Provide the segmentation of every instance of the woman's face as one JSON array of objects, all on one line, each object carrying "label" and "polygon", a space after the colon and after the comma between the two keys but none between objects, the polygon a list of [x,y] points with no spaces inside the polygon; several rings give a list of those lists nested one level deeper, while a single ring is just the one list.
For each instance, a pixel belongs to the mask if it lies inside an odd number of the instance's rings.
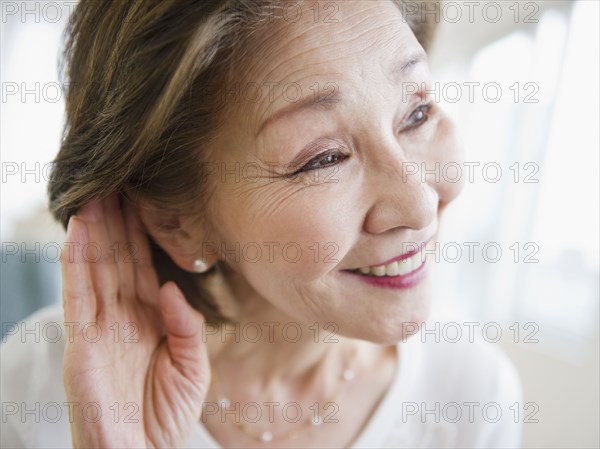
[{"label": "woman's face", "polygon": [[[424,94],[430,76],[426,55],[393,1],[328,2],[304,4],[300,19],[296,9],[288,9],[288,20],[278,30],[270,30],[256,49],[252,63],[239,73],[246,78],[234,86],[225,86],[224,101],[233,108],[211,150],[209,182],[214,183],[210,217],[215,233],[203,246],[203,255],[217,252],[249,290],[292,318],[306,323],[334,321],[336,333],[390,345],[405,336],[408,322],[421,323],[427,316],[430,304],[432,256],[413,274],[400,278],[365,275],[352,271],[364,267],[378,266],[427,242],[430,248],[435,240],[443,207],[460,192],[460,183],[444,182],[444,177],[424,170],[441,170],[448,162],[462,163],[451,122]],[[414,270],[422,264],[420,255],[416,264],[398,269]]]}]

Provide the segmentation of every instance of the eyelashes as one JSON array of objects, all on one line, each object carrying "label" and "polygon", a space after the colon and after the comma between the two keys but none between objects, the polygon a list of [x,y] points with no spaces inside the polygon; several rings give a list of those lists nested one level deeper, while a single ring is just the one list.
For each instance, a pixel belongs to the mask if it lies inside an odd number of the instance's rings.
[{"label": "eyelashes", "polygon": [[411,130],[420,126],[428,120],[432,112],[433,105],[432,101],[419,106],[412,112],[407,121],[407,124],[402,127],[401,131],[407,131]]},{"label": "eyelashes", "polygon": [[[300,168],[288,176],[295,176],[301,173],[308,172],[314,170],[327,168],[339,164],[349,157],[340,150],[336,148],[329,148],[311,159]],[[428,121],[433,112],[434,105],[431,101],[418,106],[408,117],[399,130],[400,133],[409,132],[416,130],[421,126]]]},{"label": "eyelashes", "polygon": [[[337,149],[331,149],[321,153],[312,159],[293,174],[295,175],[300,173],[309,171],[317,169],[322,169],[334,165],[347,158],[347,156]],[[320,163],[326,161],[323,165]]]}]

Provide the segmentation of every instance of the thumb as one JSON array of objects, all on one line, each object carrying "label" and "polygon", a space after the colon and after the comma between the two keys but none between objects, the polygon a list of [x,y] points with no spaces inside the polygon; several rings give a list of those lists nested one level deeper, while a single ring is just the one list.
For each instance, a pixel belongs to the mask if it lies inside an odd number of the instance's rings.
[{"label": "thumb", "polygon": [[196,380],[200,378],[208,385],[210,381],[210,366],[204,337],[206,324],[203,315],[192,307],[186,300],[183,294],[174,282],[167,282],[161,288],[159,294],[159,308],[167,335],[167,347],[173,364],[185,377]]}]

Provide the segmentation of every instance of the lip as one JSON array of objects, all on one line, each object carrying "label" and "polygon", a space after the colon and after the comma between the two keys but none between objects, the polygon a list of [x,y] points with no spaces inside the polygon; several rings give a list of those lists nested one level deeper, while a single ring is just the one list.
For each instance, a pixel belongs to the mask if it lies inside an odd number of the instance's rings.
[{"label": "lip", "polygon": [[352,276],[371,285],[384,288],[395,289],[406,289],[414,287],[418,284],[427,276],[428,273],[427,254],[419,267],[412,271],[403,275],[393,276],[380,276],[365,275],[352,271],[341,271],[340,274]]},{"label": "lip", "polygon": [[[418,247],[399,256],[393,258],[381,263],[371,266],[377,266],[386,265],[396,261],[403,260],[408,258],[416,254],[424,249],[431,239],[428,240],[418,245]],[[408,242],[411,243],[413,242]]]},{"label": "lip", "polygon": [[[404,260],[416,254],[424,249],[434,237],[430,237],[425,241],[419,244],[416,248],[406,252],[400,255],[383,262],[371,265],[364,265],[371,267],[376,267],[389,264],[393,262],[398,261]],[[402,244],[410,244],[414,245],[416,242],[405,242]],[[356,268],[357,269],[360,267]]]}]

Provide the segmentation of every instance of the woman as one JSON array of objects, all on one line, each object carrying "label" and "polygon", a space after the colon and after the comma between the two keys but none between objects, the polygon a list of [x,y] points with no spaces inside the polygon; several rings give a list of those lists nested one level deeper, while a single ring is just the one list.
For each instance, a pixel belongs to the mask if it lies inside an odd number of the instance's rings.
[{"label": "woman", "polygon": [[[70,87],[67,99],[67,124],[49,193],[52,213],[68,228],[62,257],[64,319],[53,309],[30,318],[45,328],[51,320],[64,322],[60,342],[24,342],[13,337],[3,348],[3,399],[23,408],[9,410],[3,432],[7,445],[95,447],[367,447],[518,446],[519,428],[508,415],[492,423],[476,416],[449,419],[446,405],[475,400],[511,404],[519,400],[518,381],[510,364],[496,351],[474,345],[423,345],[412,335],[428,317],[431,294],[430,257],[443,211],[462,187],[430,176],[426,181],[407,169],[461,161],[451,122],[425,95],[429,74],[425,51],[432,29],[417,9],[389,0],[329,2],[172,1],[82,1],[73,14],[66,50]],[[32,423],[23,412],[38,403],[42,419]]]}]

